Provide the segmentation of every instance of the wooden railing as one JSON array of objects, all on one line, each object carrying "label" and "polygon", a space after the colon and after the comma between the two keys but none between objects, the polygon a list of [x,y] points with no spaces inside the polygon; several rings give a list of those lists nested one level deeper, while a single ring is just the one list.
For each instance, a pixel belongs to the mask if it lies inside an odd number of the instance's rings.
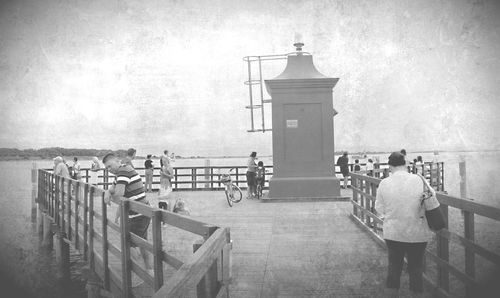
[{"label": "wooden railing", "polygon": [[[89,297],[133,297],[132,273],[136,274],[140,279],[153,289],[156,297],[180,297],[196,288],[199,297],[228,296],[228,286],[231,276],[231,242],[229,229],[210,225],[191,218],[155,208],[138,202],[123,200],[120,205],[121,223],[116,225],[110,218],[108,208],[104,201],[104,190],[94,185],[58,176],[44,170],[37,170],[37,180],[38,226],[45,247],[52,247],[53,243],[52,234],[57,234],[56,256],[65,275],[69,274],[69,245],[80,251],[89,263],[91,273],[88,284]],[[162,228],[163,224],[201,236],[200,242],[195,244],[195,252],[185,263],[163,249]],[[152,240],[146,240],[130,232],[128,216],[129,211],[134,211],[151,219]],[[144,249],[153,256],[153,275],[130,256],[131,245]],[[165,280],[164,270],[177,270],[169,279]],[[168,241],[176,241],[170,237]]]},{"label": "wooden railing", "polygon": [[[477,254],[495,266],[496,270],[500,270],[500,255],[477,244],[475,240],[474,215],[476,214],[500,223],[500,209],[438,192],[437,197],[441,205],[441,210],[448,226],[449,218],[449,207],[460,209],[462,215],[455,211],[456,217],[454,221],[462,220],[462,223],[455,223],[455,227],[463,224],[464,230],[463,236],[444,228],[436,234],[436,252],[432,252],[432,247],[426,250],[425,258],[434,262],[437,266],[436,280],[434,282],[426,273],[423,278],[435,289],[437,296],[446,297],[455,296],[450,294],[450,272],[465,288],[466,297],[477,297],[480,292],[476,278],[476,269],[475,262]],[[353,204],[352,218],[372,235],[375,240],[385,246],[385,242],[382,238],[383,220],[377,216],[374,207],[378,185],[382,179],[356,174],[352,174],[353,188],[352,206]],[[457,254],[457,249],[450,249],[450,242],[461,247],[465,250],[465,255],[461,258],[464,264],[465,270],[461,270],[450,262],[450,254]]]},{"label": "wooden railing", "polygon": [[[231,177],[234,183],[243,189],[247,187],[246,172],[248,167],[244,166],[195,166],[191,167],[174,167],[174,176],[172,180],[173,189],[177,191],[216,190],[224,190],[224,184],[220,182],[220,175],[225,173],[234,168]],[[418,166],[418,171],[424,175],[429,181],[433,187],[440,191],[444,191],[444,166],[443,162],[432,163],[428,162]],[[88,183],[90,182],[107,189],[108,186],[112,184],[114,175],[105,170],[100,170],[98,176],[99,180],[96,182],[89,180],[90,176],[90,169],[85,168],[81,170],[82,172],[82,180]],[[387,163],[379,163],[374,165],[374,177],[380,178],[388,174],[389,167]],[[267,189],[269,180],[273,173],[273,165],[265,166],[266,171],[265,189]],[[160,185],[160,168],[154,168],[153,183],[155,187]],[[145,168],[136,168],[136,170],[145,182]],[[335,166],[334,170],[337,177],[342,177],[339,166]],[[350,172],[355,172],[354,169],[355,164],[349,164]],[[409,166],[407,171],[412,171],[417,170],[417,167]],[[349,185],[352,178],[348,177]],[[364,168],[367,164],[360,164]]]}]

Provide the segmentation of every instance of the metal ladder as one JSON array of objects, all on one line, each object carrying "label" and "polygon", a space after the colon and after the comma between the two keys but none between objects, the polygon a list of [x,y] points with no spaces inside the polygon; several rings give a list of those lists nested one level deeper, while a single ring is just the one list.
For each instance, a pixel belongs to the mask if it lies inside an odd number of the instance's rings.
[{"label": "metal ladder", "polygon": [[[288,55],[289,54],[278,54],[274,55],[247,56],[242,59],[247,62],[248,72],[248,80],[243,83],[249,86],[249,104],[244,108],[249,109],[250,113],[251,129],[247,130],[249,132],[262,132],[271,131],[271,128],[267,128],[265,120],[265,105],[271,103],[271,99],[264,99],[264,81],[262,73],[262,62],[272,60],[286,60]],[[258,79],[252,79],[252,63],[258,63]],[[256,128],[255,117],[255,110],[260,110],[261,126],[260,128]],[[258,92],[255,96],[254,92],[254,86],[257,86]]]}]

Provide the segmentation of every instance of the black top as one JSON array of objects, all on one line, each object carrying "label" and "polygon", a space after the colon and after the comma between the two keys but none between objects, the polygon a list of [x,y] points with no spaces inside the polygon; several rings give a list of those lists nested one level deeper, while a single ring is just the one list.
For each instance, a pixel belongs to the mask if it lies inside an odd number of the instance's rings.
[{"label": "black top", "polygon": [[144,165],[146,169],[150,169],[153,168],[152,161],[153,160],[146,160],[144,164]]},{"label": "black top", "polygon": [[342,169],[344,168],[348,168],[348,157],[340,156],[337,161],[337,166],[338,166]]}]

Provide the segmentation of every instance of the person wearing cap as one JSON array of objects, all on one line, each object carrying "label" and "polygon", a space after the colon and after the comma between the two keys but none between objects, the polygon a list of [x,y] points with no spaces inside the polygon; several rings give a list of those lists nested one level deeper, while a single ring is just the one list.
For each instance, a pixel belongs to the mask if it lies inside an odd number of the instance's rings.
[{"label": "person wearing cap", "polygon": [[60,156],[58,156],[53,159],[54,163],[54,174],[57,175],[61,176],[65,178],[70,178],[70,176],[68,168],[64,162],[63,158]]},{"label": "person wearing cap", "polygon": [[[387,245],[388,253],[388,270],[386,284],[389,297],[398,297],[399,286],[405,253],[408,261],[409,285],[410,291],[414,297],[421,297],[423,290],[423,258],[427,242],[432,239],[433,233],[428,227],[421,204],[421,199],[424,185],[420,177],[414,174],[408,173],[404,155],[399,152],[394,152],[389,157],[388,165],[392,174],[380,182],[377,192],[375,206],[376,211],[383,219],[383,237]],[[434,195],[433,208],[440,206]]]}]

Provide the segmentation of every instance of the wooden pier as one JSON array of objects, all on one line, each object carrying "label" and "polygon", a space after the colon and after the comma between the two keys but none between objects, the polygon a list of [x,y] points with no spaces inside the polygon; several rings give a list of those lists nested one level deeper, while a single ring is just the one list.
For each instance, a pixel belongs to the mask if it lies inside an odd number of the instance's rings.
[{"label": "wooden pier", "polygon": [[[127,222],[114,223],[113,215],[117,208],[103,204],[103,189],[89,184],[55,176],[48,171],[34,168],[32,177],[38,204],[37,215],[39,230],[47,247],[55,247],[61,277],[67,277],[69,273],[69,246],[80,251],[89,263],[90,275],[87,286],[90,297],[385,297],[384,286],[387,264],[384,243],[380,236],[383,223],[373,212],[374,199],[380,179],[352,173],[352,189],[342,190],[342,195],[352,197],[350,201],[328,202],[261,203],[255,200],[245,200],[231,208],[227,205],[223,192],[206,190],[175,192],[174,196],[183,198],[192,212],[189,218],[154,208],[158,194],[148,193],[151,207],[125,201],[120,207],[124,215],[131,209],[152,218],[149,240],[144,240],[129,232]],[[457,225],[457,219],[463,219],[463,236],[451,228],[439,232],[427,251],[425,297],[475,297],[483,290],[485,274],[500,271],[500,257],[497,251],[482,246],[475,242],[474,213],[500,224],[500,209],[439,193],[438,197],[451,224]],[[132,243],[145,248],[150,254],[154,268],[152,275],[140,263],[130,258],[130,247]],[[402,275],[402,295],[408,295],[408,276]],[[490,263],[489,271],[482,270],[483,258]],[[455,243],[464,247],[463,253],[457,253]],[[459,212],[447,211],[449,207],[463,211],[463,218]],[[432,181],[443,181],[441,177],[428,177]],[[456,259],[463,263],[463,269],[456,266]],[[382,178],[384,170],[380,168],[377,175]]]},{"label": "wooden pier", "polygon": [[[89,184],[61,177],[44,170],[39,170],[36,175],[38,212],[38,224],[39,234],[43,235],[43,245],[50,250],[54,245],[56,249],[56,257],[62,277],[69,279],[69,245],[81,252],[89,264],[89,278],[87,288],[90,297],[179,297],[197,295],[201,297],[228,297],[228,286],[231,276],[231,242],[229,229],[208,224],[194,219],[128,200],[122,201],[120,208],[121,215],[126,214],[131,210],[151,218],[151,240],[145,240],[130,232],[128,216],[121,216],[120,224],[114,223],[107,206],[104,202],[104,190]],[[172,231],[172,228],[192,234],[188,239],[192,241],[179,250],[165,250],[162,230]],[[140,262],[131,258],[131,245],[145,249],[152,259],[153,271],[149,272]]]}]

